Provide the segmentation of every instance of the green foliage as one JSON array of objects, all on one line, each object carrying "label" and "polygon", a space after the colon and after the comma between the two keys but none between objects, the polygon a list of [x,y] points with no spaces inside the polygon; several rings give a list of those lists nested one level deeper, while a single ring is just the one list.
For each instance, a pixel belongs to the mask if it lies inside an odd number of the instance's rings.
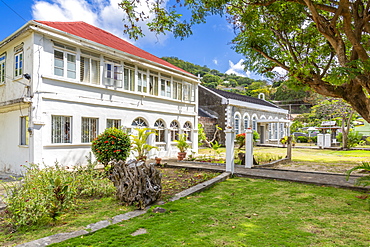
[{"label": "green foliage", "polygon": [[235,138],[235,141],[238,146],[238,149],[241,149],[245,144],[245,135],[247,134],[243,133],[239,133],[241,134],[237,134]]},{"label": "green foliage", "polygon": [[[361,140],[362,136],[362,134],[356,131],[351,130],[348,135],[347,143],[347,147],[350,148],[357,146]],[[343,136],[342,132],[341,134],[340,132],[336,137],[339,142],[342,142]]]},{"label": "green foliage", "polygon": [[296,138],[298,143],[307,143],[308,141],[308,137],[306,136],[297,136]]},{"label": "green foliage", "polygon": [[257,131],[253,131],[252,135],[253,133],[253,141],[256,142],[260,137],[260,136]]},{"label": "green foliage", "polygon": [[[245,133],[241,133],[241,134],[236,135],[235,140],[237,145],[239,146],[238,149],[241,149],[245,144]],[[257,131],[253,131],[252,134],[253,142],[255,143],[260,137],[260,136]]]},{"label": "green foliage", "polygon": [[[362,162],[362,165],[357,165],[359,166],[354,167],[346,172],[347,177],[345,178],[348,180],[350,175],[353,171],[360,170],[361,170],[365,171],[370,172],[370,162]],[[370,186],[370,175],[366,175],[361,177],[356,180],[356,185],[361,186]]]},{"label": "green foliage", "polygon": [[131,149],[135,156],[137,160],[146,160],[146,156],[149,152],[150,150],[154,149],[158,149],[158,147],[150,145],[146,142],[151,134],[155,134],[155,132],[148,128],[134,128],[137,133],[136,135],[131,135],[132,139],[131,141],[132,145]]},{"label": "green foliage", "polygon": [[108,128],[101,134],[97,138],[93,140],[92,145],[92,151],[99,162],[101,162],[106,167],[110,161],[114,159],[119,160],[125,161],[129,155],[130,147],[130,139],[128,135],[121,129],[113,128]]},{"label": "green foliage", "polygon": [[[369,173],[370,171],[370,162],[362,162],[362,165],[359,165],[354,167],[346,172],[346,180],[348,181],[350,174],[354,171],[358,170],[362,170]],[[370,186],[370,175],[366,175],[356,179],[356,181],[355,185],[360,186],[365,186],[363,187]],[[367,200],[369,208],[370,211],[370,197],[368,197]]]},{"label": "green foliage", "polygon": [[180,152],[186,152],[187,150],[190,146],[187,142],[187,135],[185,134],[180,134],[177,136],[179,136],[178,140],[174,140],[178,143],[176,145]]},{"label": "green foliage", "polygon": [[199,147],[202,146],[204,141],[207,140],[206,133],[205,135],[204,128],[203,129],[202,124],[198,123],[198,145]]},{"label": "green foliage", "polygon": [[32,164],[26,167],[26,172],[22,182],[13,187],[6,187],[8,197],[4,198],[7,205],[7,213],[6,218],[14,227],[18,227],[27,225],[40,224],[43,222],[48,222],[50,218],[55,221],[59,216],[69,210],[73,209],[75,199],[81,197],[89,196],[91,197],[112,195],[115,189],[112,183],[101,174],[90,167],[85,168],[79,167],[73,172],[68,171],[60,167],[57,163],[55,167],[47,167],[41,170],[38,165]]}]

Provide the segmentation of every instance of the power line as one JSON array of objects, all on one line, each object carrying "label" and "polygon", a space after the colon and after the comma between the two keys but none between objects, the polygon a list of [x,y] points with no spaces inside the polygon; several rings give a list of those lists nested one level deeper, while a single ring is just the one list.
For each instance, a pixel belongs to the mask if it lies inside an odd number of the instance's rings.
[{"label": "power line", "polygon": [[2,0],[0,0],[2,3],[3,3],[11,10],[22,19],[26,22],[28,21],[24,18],[13,9],[6,3]]}]

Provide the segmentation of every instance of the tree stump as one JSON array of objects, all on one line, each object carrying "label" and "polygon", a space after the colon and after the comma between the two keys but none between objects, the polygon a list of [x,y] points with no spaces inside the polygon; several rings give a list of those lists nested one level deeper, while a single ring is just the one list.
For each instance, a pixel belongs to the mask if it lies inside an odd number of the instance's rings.
[{"label": "tree stump", "polygon": [[144,209],[148,205],[156,201],[160,198],[161,194],[161,175],[159,171],[154,168],[154,164],[147,164],[143,161],[130,160],[126,163],[122,161],[116,161],[114,160],[109,163],[113,166],[110,176],[110,178],[117,190],[116,195],[119,200],[126,203],[126,205],[131,205],[136,204],[140,209]]}]

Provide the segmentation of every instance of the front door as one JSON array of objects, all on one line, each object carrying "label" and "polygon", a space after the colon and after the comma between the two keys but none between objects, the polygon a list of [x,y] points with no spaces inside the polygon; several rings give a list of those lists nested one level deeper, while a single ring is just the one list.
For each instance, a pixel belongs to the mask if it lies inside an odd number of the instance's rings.
[{"label": "front door", "polygon": [[259,132],[260,136],[260,144],[264,144],[265,138],[265,129],[264,131],[265,127],[264,129],[265,126],[260,126],[260,134]]}]

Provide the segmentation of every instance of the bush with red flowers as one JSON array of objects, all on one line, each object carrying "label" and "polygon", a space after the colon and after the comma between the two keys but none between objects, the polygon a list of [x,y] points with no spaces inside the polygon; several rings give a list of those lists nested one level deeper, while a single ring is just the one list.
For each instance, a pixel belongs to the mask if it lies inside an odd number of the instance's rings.
[{"label": "bush with red flowers", "polygon": [[92,141],[92,150],[98,162],[100,162],[105,166],[107,166],[109,162],[114,159],[119,160],[125,161],[129,155],[131,142],[129,136],[121,129],[113,128],[109,128]]}]

